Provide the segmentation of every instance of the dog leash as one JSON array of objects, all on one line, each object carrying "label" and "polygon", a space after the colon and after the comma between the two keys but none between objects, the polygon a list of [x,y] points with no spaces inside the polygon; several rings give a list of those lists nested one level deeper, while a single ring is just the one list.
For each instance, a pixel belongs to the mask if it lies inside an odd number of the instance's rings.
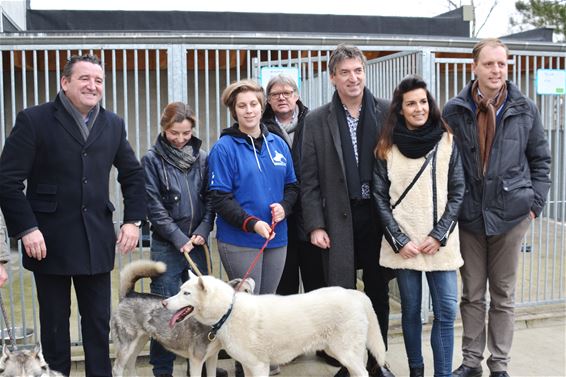
[{"label": "dog leash", "polygon": [[259,258],[267,246],[270,241],[275,229],[277,222],[273,221],[272,222],[268,238],[267,238],[262,247],[259,251],[248,269],[242,278],[242,279],[236,288],[236,291],[240,291],[241,287],[246,279],[247,279],[255,267],[255,266],[259,260]]},{"label": "dog leash", "polygon": [[[186,251],[183,253],[188,262],[193,270],[196,274],[198,277],[203,276],[203,275],[197,266],[189,255],[189,252]],[[209,275],[212,273],[211,268],[211,263],[210,254],[208,246],[205,243],[202,245],[204,249],[207,266],[207,274]]]},{"label": "dog leash", "polygon": [[17,346],[15,340],[15,339],[12,333],[12,328],[9,322],[6,310],[5,309],[4,301],[0,291],[0,307],[4,320],[5,326],[6,324],[6,329],[12,345],[12,350],[17,350]]}]

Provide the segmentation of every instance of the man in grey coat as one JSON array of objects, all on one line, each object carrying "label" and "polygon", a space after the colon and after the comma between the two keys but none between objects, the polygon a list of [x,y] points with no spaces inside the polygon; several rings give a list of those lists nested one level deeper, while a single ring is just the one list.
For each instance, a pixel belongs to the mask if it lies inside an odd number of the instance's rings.
[{"label": "man in grey coat", "polygon": [[[312,244],[323,249],[323,265],[327,285],[356,289],[356,269],[363,269],[364,290],[371,300],[377,315],[384,340],[387,345],[388,316],[389,318],[388,281],[385,271],[379,264],[379,249],[381,241],[381,232],[370,194],[370,186],[374,161],[373,149],[388,106],[386,101],[375,98],[365,86],[365,57],[359,49],[352,46],[340,45],[332,52],[329,63],[330,78],[336,89],[332,101],[310,112],[305,119],[301,166],[301,201],[303,209],[305,230]],[[383,367],[375,368],[375,375],[392,375],[390,371]],[[343,367],[337,375],[344,376],[348,373]]]},{"label": "man in grey coat", "polygon": [[[461,272],[462,284],[461,314],[463,325],[462,351],[463,363],[452,374],[458,377],[478,377],[482,375],[481,364],[486,343],[491,354],[486,363],[493,377],[508,377],[507,370],[514,329],[514,299],[521,242],[532,220],[539,216],[545,204],[550,185],[549,175],[551,156],[538,111],[535,104],[520,92],[516,86],[507,80],[508,48],[498,39],[485,39],[476,44],[473,50],[473,69],[476,79],[468,84],[458,95],[446,104],[443,113],[445,119],[453,130],[460,150],[466,181],[466,190],[459,218],[461,252],[464,262]],[[489,286],[489,312],[486,313],[486,287]]]}]

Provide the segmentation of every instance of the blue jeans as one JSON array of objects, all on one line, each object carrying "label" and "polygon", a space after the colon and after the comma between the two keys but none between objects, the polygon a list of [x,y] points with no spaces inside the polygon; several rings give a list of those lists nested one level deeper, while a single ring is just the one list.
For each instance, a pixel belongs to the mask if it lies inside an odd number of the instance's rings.
[{"label": "blue jeans", "polygon": [[[152,239],[151,250],[151,259],[155,261],[159,261],[163,262],[167,265],[167,269],[165,273],[158,277],[151,279],[150,289],[152,293],[167,297],[172,296],[179,292],[179,288],[188,278],[188,271],[190,267],[188,262],[182,253],[169,243]],[[153,374],[157,376],[161,374],[173,374],[173,366],[176,356],[172,353],[164,349],[158,342],[151,340],[150,347],[150,362],[153,366]],[[203,247],[195,247],[190,253],[191,258],[202,273],[206,273],[206,261]]]},{"label": "blue jeans", "polygon": [[[433,271],[425,273],[428,283],[432,299],[434,317],[431,335],[431,346],[433,351],[434,377],[451,376],[454,341],[454,323],[457,311],[457,271]],[[402,269],[397,271],[397,280],[400,292],[402,312],[402,325],[405,347],[410,368],[416,368],[425,366],[422,355],[422,332],[421,309],[422,283],[422,272],[420,271]]]}]

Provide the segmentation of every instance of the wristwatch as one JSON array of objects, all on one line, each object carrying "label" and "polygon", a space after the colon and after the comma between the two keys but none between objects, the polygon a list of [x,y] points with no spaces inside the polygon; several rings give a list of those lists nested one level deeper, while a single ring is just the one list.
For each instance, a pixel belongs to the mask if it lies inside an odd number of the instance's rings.
[{"label": "wristwatch", "polygon": [[123,223],[128,224],[132,224],[139,228],[142,226],[142,221],[140,220],[136,221],[127,221]]}]

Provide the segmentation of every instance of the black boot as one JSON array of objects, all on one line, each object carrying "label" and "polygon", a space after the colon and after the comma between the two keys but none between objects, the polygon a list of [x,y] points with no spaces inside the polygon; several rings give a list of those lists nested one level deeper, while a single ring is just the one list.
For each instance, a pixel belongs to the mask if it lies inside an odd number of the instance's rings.
[{"label": "black boot", "polygon": [[414,368],[410,367],[410,373],[409,377],[424,377],[424,366],[422,367],[418,367]]}]

